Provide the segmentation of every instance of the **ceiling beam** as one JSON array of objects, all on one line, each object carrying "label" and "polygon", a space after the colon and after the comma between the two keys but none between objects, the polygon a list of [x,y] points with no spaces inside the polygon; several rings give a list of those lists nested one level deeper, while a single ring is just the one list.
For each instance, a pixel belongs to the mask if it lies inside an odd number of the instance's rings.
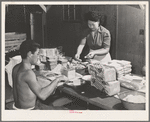
[{"label": "ceiling beam", "polygon": [[51,7],[51,5],[46,6],[44,5],[40,5],[40,7],[45,11],[43,12],[47,12]]},{"label": "ceiling beam", "polygon": [[47,8],[47,12],[51,7],[51,5],[48,5]]},{"label": "ceiling beam", "polygon": [[40,6],[46,13],[46,7],[44,5],[40,5]]},{"label": "ceiling beam", "polygon": [[145,5],[139,4],[140,9],[144,10],[145,7],[143,6]]}]

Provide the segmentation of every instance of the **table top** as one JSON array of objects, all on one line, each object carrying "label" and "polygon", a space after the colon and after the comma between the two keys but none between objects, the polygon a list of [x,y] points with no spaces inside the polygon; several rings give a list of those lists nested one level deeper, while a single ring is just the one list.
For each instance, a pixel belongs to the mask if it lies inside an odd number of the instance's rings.
[{"label": "table top", "polygon": [[[87,102],[88,103],[92,104],[93,105],[97,106],[105,110],[126,110],[123,106],[121,102],[122,101],[118,99],[113,96],[109,96],[97,89],[93,86],[92,86],[88,83],[89,84],[85,84],[80,86],[69,86],[65,84],[63,86],[59,86],[58,88],[60,91],[77,98]],[[122,87],[121,86],[121,90],[120,92],[126,91],[129,89],[126,89]]]},{"label": "table top", "polygon": [[[58,89],[59,90],[64,93],[74,97],[82,100],[86,102],[99,107],[105,110],[126,110],[123,106],[120,99],[117,98],[113,96],[109,96],[103,92],[102,92],[94,87],[95,86],[91,86],[91,82],[89,81],[84,84],[79,86],[70,86],[66,84],[59,86]],[[120,93],[126,91],[132,91],[128,89],[126,89],[128,88],[121,87]],[[48,79],[47,81],[40,83],[44,85],[48,83],[49,85],[50,81]]]}]

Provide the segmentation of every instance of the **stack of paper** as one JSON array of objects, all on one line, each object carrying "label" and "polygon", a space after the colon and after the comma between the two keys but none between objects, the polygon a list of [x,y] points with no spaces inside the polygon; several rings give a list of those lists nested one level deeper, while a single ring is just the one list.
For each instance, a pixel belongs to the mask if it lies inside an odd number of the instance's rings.
[{"label": "stack of paper", "polygon": [[112,60],[112,61],[104,63],[102,64],[104,65],[115,68],[117,73],[117,76],[118,78],[124,75],[129,74],[131,73],[132,69],[131,70],[132,66],[130,61],[120,60]]},{"label": "stack of paper", "polygon": [[143,78],[139,76],[128,75],[124,75],[126,76],[123,76],[119,78],[118,77],[118,82],[119,80],[122,86],[123,84],[123,86],[134,90],[138,90],[142,89],[145,85],[145,80],[143,80]]}]

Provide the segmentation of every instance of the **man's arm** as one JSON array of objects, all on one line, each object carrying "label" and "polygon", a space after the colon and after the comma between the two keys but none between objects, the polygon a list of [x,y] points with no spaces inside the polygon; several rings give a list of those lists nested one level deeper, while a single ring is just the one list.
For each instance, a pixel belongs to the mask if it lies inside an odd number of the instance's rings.
[{"label": "man's arm", "polygon": [[59,77],[54,80],[47,86],[43,88],[42,88],[36,78],[36,76],[34,72],[32,71],[28,71],[25,77],[25,81],[26,81],[28,85],[35,95],[37,95],[37,97],[38,97],[43,100],[44,100],[53,93],[53,92],[57,86],[58,82],[61,80],[67,80],[62,77],[64,76],[60,77]]}]

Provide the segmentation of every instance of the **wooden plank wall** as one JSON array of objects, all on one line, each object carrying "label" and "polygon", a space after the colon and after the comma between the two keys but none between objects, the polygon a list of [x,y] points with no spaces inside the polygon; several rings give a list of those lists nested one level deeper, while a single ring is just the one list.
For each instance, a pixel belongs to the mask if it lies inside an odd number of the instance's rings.
[{"label": "wooden plank wall", "polygon": [[50,45],[57,46],[63,46],[63,50],[67,56],[71,56],[73,57],[76,51],[77,46],[79,41],[79,37],[81,30],[81,23],[73,23],[63,22],[62,19],[62,6],[52,6],[48,12],[47,15],[47,31],[48,45],[46,46],[52,46]]},{"label": "wooden plank wall", "polygon": [[117,59],[122,59],[131,61],[133,67],[132,68],[132,73],[139,74],[139,75],[141,74],[141,70],[143,66],[144,64],[145,66],[145,33],[144,35],[140,35],[139,33],[140,29],[146,30],[145,29],[145,24],[144,20],[145,20],[144,10],[139,9],[129,6],[118,6],[118,34],[117,47],[116,51]]},{"label": "wooden plank wall", "polygon": [[79,23],[67,23],[62,21],[62,6],[52,6],[48,12],[47,15],[47,25],[48,35],[47,33],[48,38],[48,42],[47,46],[54,45],[59,46],[57,45],[62,45],[67,56],[74,56],[75,52],[76,54],[76,49],[80,41],[80,35],[82,31],[86,28],[87,28],[87,23],[85,23],[83,19],[84,14],[90,10],[95,11],[99,11],[99,12],[104,14],[107,16],[106,23],[106,28],[111,31],[110,32],[112,37],[110,53],[111,53],[112,58],[115,58],[115,52],[116,46],[115,42],[116,38],[116,7],[112,5],[108,6],[104,5],[95,6],[87,5],[82,5],[81,8],[81,22]]},{"label": "wooden plank wall", "polygon": [[5,32],[21,32],[25,33],[26,32],[25,28],[26,29],[25,17],[23,5],[9,5],[8,9],[9,8],[5,15],[6,15],[5,18],[6,19],[5,24]]}]

